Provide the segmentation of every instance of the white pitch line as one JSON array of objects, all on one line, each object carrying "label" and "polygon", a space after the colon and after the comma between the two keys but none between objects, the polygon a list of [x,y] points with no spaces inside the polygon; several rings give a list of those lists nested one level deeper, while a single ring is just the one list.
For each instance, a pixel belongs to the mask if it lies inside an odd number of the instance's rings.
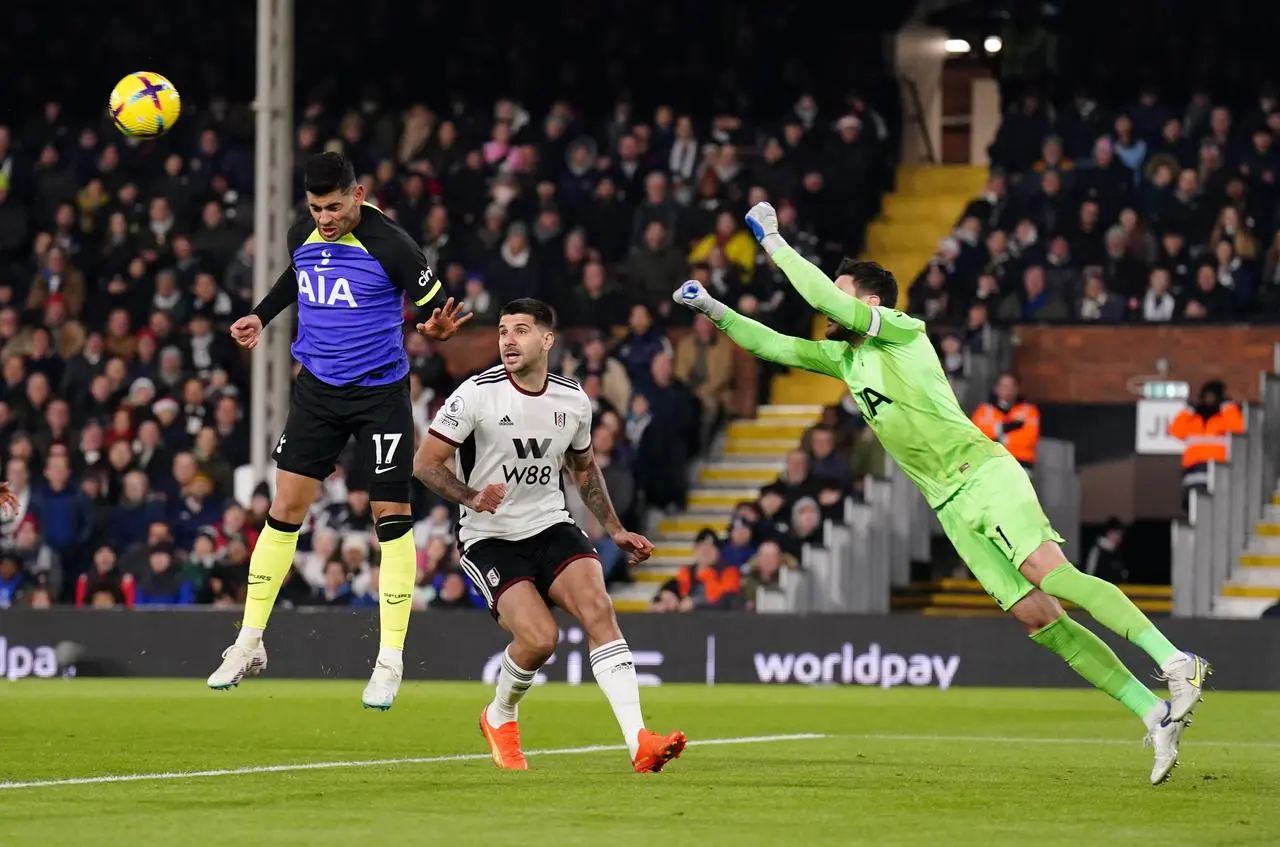
[{"label": "white pitch line", "polygon": [[[964,742],[1001,744],[1005,743],[1071,745],[1111,745],[1134,746],[1138,743],[1137,739],[1103,738],[1021,737],[996,736],[887,734],[840,734],[827,736],[833,739],[847,739],[896,742]],[[1190,735],[1190,742],[1198,747],[1219,747],[1280,749],[1280,742],[1260,741],[1201,740]]]},{"label": "white pitch line", "polygon": [[[319,770],[486,760],[490,759],[490,755],[477,753],[435,756],[317,762],[190,771],[125,774],[44,780],[0,782],[0,790],[4,790],[148,781],[157,781]],[[738,745],[821,739],[829,736],[815,733],[787,734],[718,738],[689,741],[689,746]],[[574,755],[626,750],[626,745],[592,745],[579,747],[546,749],[526,751],[526,756]]]}]

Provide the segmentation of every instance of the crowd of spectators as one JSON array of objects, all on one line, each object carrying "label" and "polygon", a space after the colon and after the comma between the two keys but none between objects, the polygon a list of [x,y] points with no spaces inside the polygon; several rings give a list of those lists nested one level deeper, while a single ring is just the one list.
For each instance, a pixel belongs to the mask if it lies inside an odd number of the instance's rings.
[{"label": "crowd of spectators", "polygon": [[[1084,89],[1058,109],[1030,90],[1010,102],[990,151],[993,171],[982,196],[974,199],[911,289],[910,312],[943,325],[1079,320],[1099,324],[1277,320],[1280,316],[1280,153],[1274,142],[1280,130],[1280,99],[1272,88],[1262,88],[1251,108],[1238,111],[1216,102],[1202,89],[1184,103],[1165,103],[1156,87],[1143,86],[1131,102],[1105,103]],[[944,343],[956,352],[964,347],[964,334]]]},{"label": "crowd of spectators", "polygon": [[[248,502],[236,502],[234,474],[249,458],[247,359],[230,341],[226,327],[251,306],[254,262],[282,263],[286,257],[258,257],[252,234],[252,140],[243,132],[245,104],[220,98],[188,106],[183,132],[141,144],[124,140],[93,114],[73,114],[52,98],[24,122],[0,125],[0,440],[7,478],[22,506],[0,524],[0,604],[130,606],[160,603],[236,604],[243,595],[248,559],[269,502],[261,484]],[[502,302],[525,295],[547,299],[583,339],[556,351],[557,368],[581,381],[597,410],[593,441],[620,510],[633,521],[647,509],[679,509],[686,495],[685,469],[723,417],[733,376],[728,344],[709,324],[673,307],[668,294],[687,276],[699,278],[721,298],[780,327],[808,328],[780,273],[742,227],[742,213],[758,199],[774,201],[789,241],[822,262],[857,248],[863,225],[877,210],[886,154],[886,121],[858,94],[822,105],[804,91],[769,120],[747,119],[729,103],[705,114],[617,99],[606,113],[583,113],[566,99],[535,115],[515,98],[477,104],[458,97],[443,111],[412,102],[396,108],[371,95],[349,109],[317,97],[299,111],[294,170],[312,153],[336,148],[352,159],[372,199],[417,239],[451,292],[489,326]],[[376,600],[377,555],[364,480],[339,468],[309,516],[283,602],[326,605],[369,604]],[[414,605],[474,605],[476,600],[456,571],[452,514],[417,490],[420,577]],[[455,382],[428,338],[408,335],[412,396],[420,432]],[[605,551],[616,578],[626,578],[625,565]]]},{"label": "crowd of spectators", "polygon": [[695,538],[692,563],[681,567],[675,576],[661,585],[650,602],[650,611],[664,613],[704,610],[755,609],[760,591],[778,591],[783,570],[801,567],[805,545],[822,546],[825,522],[844,523],[847,501],[862,502],[865,477],[884,475],[885,452],[850,400],[825,409],[821,421],[806,433],[799,448],[788,453],[778,479],[760,490],[757,500],[738,503],[727,527],[704,527]]}]

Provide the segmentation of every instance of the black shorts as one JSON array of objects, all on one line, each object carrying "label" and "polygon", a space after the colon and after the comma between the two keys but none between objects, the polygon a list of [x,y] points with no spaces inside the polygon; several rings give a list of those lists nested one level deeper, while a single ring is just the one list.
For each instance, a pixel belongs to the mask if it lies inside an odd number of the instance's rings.
[{"label": "black shorts", "polygon": [[486,601],[496,619],[498,598],[511,586],[523,581],[531,581],[545,601],[550,605],[549,591],[552,584],[566,566],[578,559],[599,557],[586,535],[575,523],[556,524],[530,537],[517,541],[497,539],[480,539],[467,544],[461,556],[461,567]]},{"label": "black shorts", "polygon": [[415,433],[408,378],[382,386],[333,386],[325,383],[303,368],[294,382],[290,409],[285,429],[272,455],[279,469],[322,481],[333,473],[337,459],[351,437],[356,437],[356,466],[353,470],[353,483],[367,485],[371,501],[409,503]]}]

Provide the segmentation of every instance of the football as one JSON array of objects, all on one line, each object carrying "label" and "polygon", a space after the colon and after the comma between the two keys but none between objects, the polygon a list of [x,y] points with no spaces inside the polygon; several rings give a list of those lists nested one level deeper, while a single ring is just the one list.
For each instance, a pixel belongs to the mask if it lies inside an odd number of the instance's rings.
[{"label": "football", "polygon": [[135,72],[126,76],[115,85],[109,97],[109,113],[116,127],[127,136],[139,138],[149,138],[159,136],[171,129],[178,119],[181,111],[181,105],[179,93],[170,81],[160,74],[149,72]]}]

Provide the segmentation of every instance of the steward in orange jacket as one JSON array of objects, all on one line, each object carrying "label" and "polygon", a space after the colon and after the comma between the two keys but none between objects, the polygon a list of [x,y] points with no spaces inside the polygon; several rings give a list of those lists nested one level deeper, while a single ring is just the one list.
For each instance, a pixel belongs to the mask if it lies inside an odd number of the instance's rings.
[{"label": "steward in orange jacket", "polygon": [[1169,434],[1185,443],[1182,459],[1184,489],[1207,485],[1207,467],[1210,462],[1225,462],[1227,458],[1227,435],[1232,434],[1244,434],[1245,426],[1240,407],[1225,398],[1225,385],[1220,381],[1209,381],[1201,389],[1198,402],[1181,411],[1170,424]]},{"label": "steward in orange jacket", "polygon": [[1019,397],[1017,379],[1011,374],[1006,373],[999,377],[989,400],[978,407],[972,417],[973,423],[990,438],[1003,444],[1015,458],[1029,471],[1036,464],[1038,443],[1040,436],[1040,414],[1037,406]]}]

